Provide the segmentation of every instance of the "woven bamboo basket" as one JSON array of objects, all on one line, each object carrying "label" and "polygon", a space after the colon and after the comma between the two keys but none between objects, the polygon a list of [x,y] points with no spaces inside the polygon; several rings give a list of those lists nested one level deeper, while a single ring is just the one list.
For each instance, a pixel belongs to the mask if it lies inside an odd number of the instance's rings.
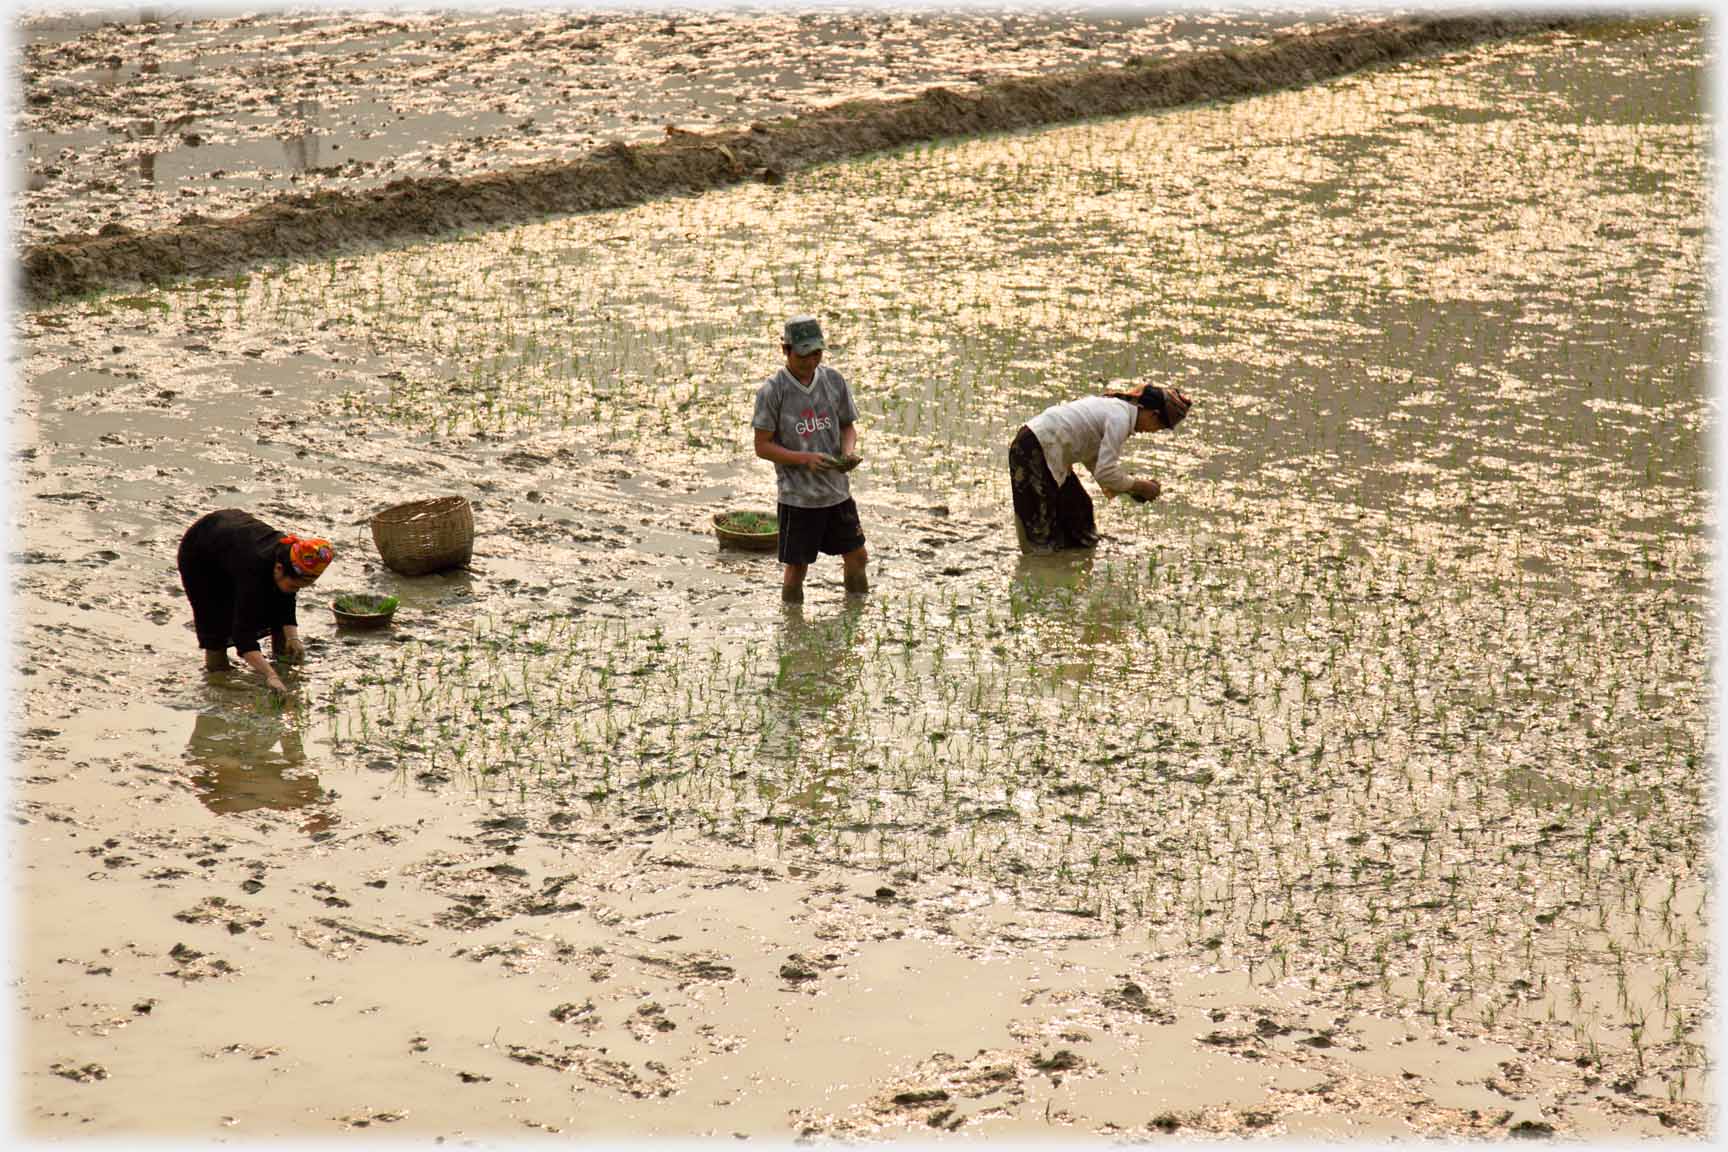
[{"label": "woven bamboo basket", "polygon": [[474,529],[471,507],[464,497],[452,495],[398,504],[377,513],[371,520],[372,537],[386,566],[402,575],[417,576],[466,565],[471,560]]},{"label": "woven bamboo basket", "polygon": [[[772,551],[778,547],[778,530],[761,532],[742,532],[729,527],[726,522],[733,512],[716,513],[712,519],[716,535],[722,547],[732,547],[757,551]],[[757,513],[764,516],[769,514]]]},{"label": "woven bamboo basket", "polygon": [[[336,597],[330,605],[336,621],[339,626],[357,629],[375,629],[388,626],[393,618],[397,605],[394,597],[372,594],[348,594]],[[347,609],[338,605],[348,603]]]}]

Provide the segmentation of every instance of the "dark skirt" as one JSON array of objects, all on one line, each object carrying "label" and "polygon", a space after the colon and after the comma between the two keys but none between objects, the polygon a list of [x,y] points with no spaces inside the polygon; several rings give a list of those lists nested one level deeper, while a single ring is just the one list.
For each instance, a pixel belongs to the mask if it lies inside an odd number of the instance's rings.
[{"label": "dark skirt", "polygon": [[1008,452],[1014,510],[1024,534],[1025,548],[1039,552],[1095,547],[1097,540],[1093,503],[1073,471],[1059,487],[1054,480],[1037,437],[1028,427],[1021,426]]}]

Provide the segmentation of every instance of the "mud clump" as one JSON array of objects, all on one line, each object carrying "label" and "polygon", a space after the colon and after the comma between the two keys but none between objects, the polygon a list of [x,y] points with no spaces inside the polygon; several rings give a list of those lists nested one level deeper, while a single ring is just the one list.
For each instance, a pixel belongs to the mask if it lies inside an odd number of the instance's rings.
[{"label": "mud clump", "polygon": [[108,224],[98,234],[33,245],[23,253],[21,288],[25,302],[35,305],[124,283],[158,283],[260,261],[308,256],[363,245],[407,242],[469,229],[518,223],[558,214],[621,208],[667,194],[692,193],[753,179],[776,183],[792,169],[951,136],[1025,129],[1085,119],[1170,108],[1201,101],[1235,99],[1315,82],[1432,51],[1455,50],[1477,42],[1559,29],[1573,22],[1563,17],[1450,17],[1396,20],[1281,36],[1263,45],[1172,60],[1129,59],[1126,65],[999,81],[964,94],[940,87],[901,99],[853,101],[737,131],[696,133],[680,130],[653,144],[610,143],[573,162],[549,162],[469,177],[401,179],[374,190],[290,195],[241,216],[215,220],[187,216],[176,226],[143,233]]},{"label": "mud clump", "polygon": [[95,1063],[76,1065],[69,1062],[55,1062],[50,1069],[54,1074],[80,1083],[88,1083],[108,1079],[109,1074],[105,1068]]},{"label": "mud clump", "polygon": [[1061,1049],[1049,1057],[1041,1055],[1033,1057],[1032,1064],[1038,1071],[1050,1073],[1070,1071],[1083,1067],[1084,1061],[1069,1049]]},{"label": "mud clump", "polygon": [[595,1019],[595,1008],[591,1000],[580,1005],[570,1002],[561,1004],[550,1011],[551,1018],[560,1023],[591,1022]]},{"label": "mud clump", "polygon": [[1555,1128],[1546,1122],[1540,1121],[1524,1120],[1512,1126],[1508,1131],[1509,1137],[1525,1139],[1543,1139],[1555,1136]]},{"label": "mud clump", "polygon": [[824,975],[842,967],[842,959],[835,953],[812,954],[808,953],[791,953],[778,970],[778,976],[790,986],[797,987],[817,980]]}]

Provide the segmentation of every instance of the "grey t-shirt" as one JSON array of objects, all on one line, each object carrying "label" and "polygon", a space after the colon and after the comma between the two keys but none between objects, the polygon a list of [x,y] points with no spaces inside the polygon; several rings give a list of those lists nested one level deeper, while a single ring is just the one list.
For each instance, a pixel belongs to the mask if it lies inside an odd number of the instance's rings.
[{"label": "grey t-shirt", "polygon": [[[825,365],[818,365],[810,388],[805,389],[787,369],[782,368],[758,388],[752,422],[753,428],[771,432],[775,443],[791,450],[840,454],[842,429],[856,421],[856,409],[847,383],[839,372]],[[802,508],[827,508],[850,498],[849,480],[846,473],[775,464],[779,502]]]}]

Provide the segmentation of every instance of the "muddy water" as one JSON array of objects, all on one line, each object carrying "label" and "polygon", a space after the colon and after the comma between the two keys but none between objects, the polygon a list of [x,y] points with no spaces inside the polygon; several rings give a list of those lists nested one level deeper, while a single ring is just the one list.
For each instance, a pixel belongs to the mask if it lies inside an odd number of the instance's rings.
[{"label": "muddy water", "polygon": [[[1705,1069],[1708,499],[1702,487],[1705,157],[1697,25],[1657,23],[1519,41],[1248,102],[909,151],[701,198],[31,313],[19,418],[38,431],[17,462],[28,661],[23,684],[26,1118],[37,1130],[490,1133],[1136,1135],[1192,1130],[1290,1135],[1702,1134],[1712,1090]],[[771,369],[779,317],[817,311],[860,401],[864,466],[852,474],[876,568],[870,596],[849,602],[823,564],[801,610],[778,605],[771,558],[717,550],[704,527],[715,510],[768,505],[773,483],[744,447],[753,381]],[[275,711],[238,677],[197,673],[171,560],[182,525],[220,503],[332,534],[343,553],[325,588],[301,597],[314,651],[292,710]],[[1106,544],[1077,561],[1018,557],[1002,459],[1013,428],[1045,404],[1133,375],[1182,383],[1199,401],[1180,433],[1133,444],[1132,466],[1163,478],[1163,502],[1099,508]],[[480,526],[473,572],[409,582],[377,565],[363,525],[383,502],[439,491],[469,494]],[[362,586],[404,597],[391,632],[349,636],[321,626],[328,598]],[[228,1090],[193,1094],[191,1075],[214,1067]]]}]

